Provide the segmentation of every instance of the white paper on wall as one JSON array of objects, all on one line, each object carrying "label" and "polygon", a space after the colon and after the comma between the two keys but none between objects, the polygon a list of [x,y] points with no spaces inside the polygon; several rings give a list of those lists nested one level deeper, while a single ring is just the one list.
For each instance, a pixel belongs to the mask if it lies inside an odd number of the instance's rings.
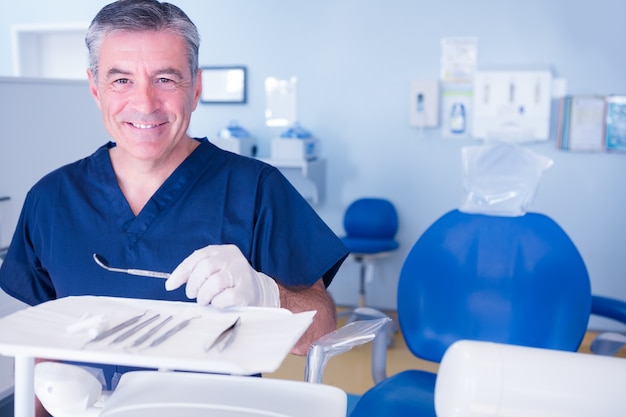
[{"label": "white paper on wall", "polygon": [[552,76],[550,71],[480,71],[475,74],[474,80],[473,131],[472,136],[477,139],[488,139],[507,140],[516,142],[537,141],[544,141],[549,139],[550,129],[550,115],[552,94],[551,89]]}]

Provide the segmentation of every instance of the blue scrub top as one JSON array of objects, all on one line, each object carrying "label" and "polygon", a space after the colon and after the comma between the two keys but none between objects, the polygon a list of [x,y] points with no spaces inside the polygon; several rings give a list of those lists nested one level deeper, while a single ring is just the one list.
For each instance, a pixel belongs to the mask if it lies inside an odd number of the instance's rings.
[{"label": "blue scrub top", "polygon": [[[116,144],[108,143],[86,158],[58,169],[41,179],[27,194],[13,239],[0,271],[0,287],[10,295],[31,305],[66,296],[93,295],[188,301],[183,287],[171,292],[165,291],[164,280],[105,271],[94,262],[92,255],[98,252],[114,266],[171,272],[181,261],[195,250],[211,244],[236,244],[255,269],[263,272],[285,285],[311,285],[321,277],[328,286],[348,252],[337,237],[277,169],[260,161],[221,150],[203,138],[200,144],[163,184],[137,216],[133,214],[117,183],[108,152]],[[113,388],[116,374],[139,368],[110,365],[87,364],[102,369],[109,389]]]},{"label": "blue scrub top", "polygon": [[11,296],[32,305],[60,297],[80,295],[94,295],[187,301],[183,287],[171,292],[165,291],[164,280],[105,271],[94,262],[92,255],[98,253],[107,259],[112,266],[170,272],[193,251],[211,244],[236,244],[257,271],[261,271],[285,285],[311,285],[321,277],[328,286],[348,252],[338,238],[276,168],[260,161],[221,150],[205,139],[198,139],[201,143],[164,183],[136,217],[133,213],[118,185],[108,152],[115,144],[111,142],[101,147],[91,156],[55,170],[40,180],[27,195],[13,240],[0,270],[0,286]]}]

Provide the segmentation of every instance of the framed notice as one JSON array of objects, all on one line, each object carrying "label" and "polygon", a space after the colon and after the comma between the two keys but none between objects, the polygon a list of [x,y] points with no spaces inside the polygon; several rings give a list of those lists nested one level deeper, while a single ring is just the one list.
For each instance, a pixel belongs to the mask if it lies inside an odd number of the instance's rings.
[{"label": "framed notice", "polygon": [[626,151],[626,96],[610,96],[607,98],[606,117],[606,149],[610,151]]},{"label": "framed notice", "polygon": [[246,67],[242,66],[231,66],[229,67],[202,67],[202,93],[200,101],[203,103],[232,104],[241,104],[246,103],[247,99],[246,92],[247,90]]},{"label": "framed notice", "polygon": [[558,136],[559,142],[559,148],[566,150],[577,151],[604,151],[605,147],[605,117],[606,101],[604,96],[567,96],[562,100],[561,109],[560,131]]}]

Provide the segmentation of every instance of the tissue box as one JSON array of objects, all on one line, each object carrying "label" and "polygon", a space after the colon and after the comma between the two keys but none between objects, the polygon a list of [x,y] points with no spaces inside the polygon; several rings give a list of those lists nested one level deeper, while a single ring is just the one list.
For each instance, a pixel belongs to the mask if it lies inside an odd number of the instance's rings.
[{"label": "tissue box", "polygon": [[315,159],[318,155],[319,144],[317,139],[311,137],[307,138],[276,138],[271,141],[271,158],[278,160],[308,160]]},{"label": "tissue box", "polygon": [[241,155],[252,157],[256,155],[256,144],[254,138],[250,137],[233,137],[223,138],[218,137],[209,140],[222,149]]}]

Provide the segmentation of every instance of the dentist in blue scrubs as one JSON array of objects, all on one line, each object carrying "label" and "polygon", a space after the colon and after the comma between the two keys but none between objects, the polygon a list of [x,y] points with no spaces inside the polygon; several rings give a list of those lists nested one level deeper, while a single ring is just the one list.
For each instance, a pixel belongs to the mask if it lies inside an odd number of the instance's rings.
[{"label": "dentist in blue scrubs", "polygon": [[[90,90],[100,110],[111,140],[87,157],[48,173],[28,192],[12,242],[0,270],[0,285],[8,294],[31,305],[66,296],[95,295],[196,302],[224,307],[232,305],[282,307],[294,312],[317,310],[313,323],[291,352],[305,355],[312,341],[336,328],[334,303],[326,289],[348,253],[343,244],[277,169],[260,161],[221,150],[204,138],[191,138],[186,132],[201,95],[202,85],[198,61],[199,39],[197,28],[183,11],[174,5],[153,0],[119,0],[104,7],[91,22],[86,38],[90,61],[88,72]],[[94,262],[92,254],[101,254],[112,266],[173,272],[167,281],[106,271]]]}]

